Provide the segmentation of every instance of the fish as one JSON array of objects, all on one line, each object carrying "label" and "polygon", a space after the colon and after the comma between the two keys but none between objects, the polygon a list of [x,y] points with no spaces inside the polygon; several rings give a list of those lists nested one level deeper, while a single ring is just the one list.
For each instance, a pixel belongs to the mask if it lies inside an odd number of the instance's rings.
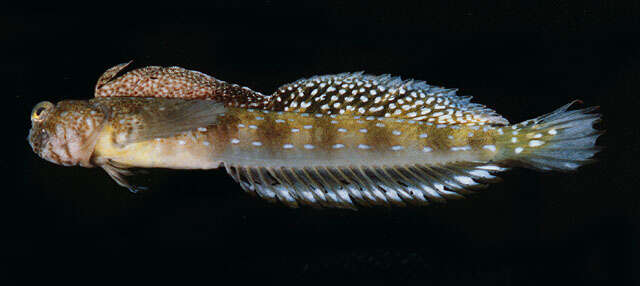
[{"label": "fish", "polygon": [[112,67],[98,79],[93,98],[88,100],[64,100],[57,103],[41,102],[32,111],[28,140],[34,152],[47,161],[64,166],[100,167],[118,184],[135,193],[145,188],[127,183],[131,168],[210,169],[223,168],[245,191],[272,202],[281,202],[290,207],[337,208],[356,209],[360,207],[426,205],[467,197],[499,180],[497,174],[515,167],[523,167],[543,171],[575,171],[581,166],[595,161],[594,156],[601,148],[595,142],[604,131],[593,127],[602,119],[596,107],[577,109],[571,107],[581,102],[576,100],[542,116],[513,124],[493,110],[466,97],[457,95],[457,90],[435,86],[416,80],[405,80],[388,75],[369,75],[362,72],[334,74],[304,78],[281,86],[269,96],[236,84],[230,84],[202,73],[178,67],[147,67],[133,70],[118,76],[131,62]]}]

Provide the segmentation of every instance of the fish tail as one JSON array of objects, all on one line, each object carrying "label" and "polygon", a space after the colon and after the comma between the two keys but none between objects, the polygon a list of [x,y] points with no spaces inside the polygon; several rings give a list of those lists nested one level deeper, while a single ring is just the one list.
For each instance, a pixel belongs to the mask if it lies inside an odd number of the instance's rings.
[{"label": "fish tail", "polygon": [[501,161],[539,170],[572,171],[583,165],[594,161],[593,157],[601,148],[595,145],[596,139],[605,131],[592,128],[594,124],[600,121],[601,115],[592,111],[598,110],[597,106],[574,110],[567,110],[575,103],[582,103],[578,99],[545,115],[503,128],[502,134],[498,138],[497,142],[502,148]]}]

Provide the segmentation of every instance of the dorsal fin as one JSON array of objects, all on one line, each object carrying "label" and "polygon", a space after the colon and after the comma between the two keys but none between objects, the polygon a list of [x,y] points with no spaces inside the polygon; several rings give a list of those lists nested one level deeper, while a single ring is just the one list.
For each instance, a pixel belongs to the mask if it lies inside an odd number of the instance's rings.
[{"label": "dorsal fin", "polygon": [[95,88],[95,97],[155,97],[185,99],[209,99],[224,103],[226,106],[241,107],[259,107],[265,105],[265,95],[242,86],[225,82],[203,73],[175,66],[171,67],[148,66],[130,71],[121,76],[116,77],[121,71],[131,64],[130,62],[117,65],[105,71],[98,81]]},{"label": "dorsal fin", "polygon": [[470,102],[471,97],[456,96],[457,89],[448,89],[429,85],[422,81],[404,80],[389,75],[373,76],[358,72],[332,75],[316,76],[307,79],[303,79],[281,86],[270,98],[269,104],[266,108],[271,110],[334,114],[350,114],[366,116],[395,117],[446,124],[466,124],[471,125],[480,124],[505,125],[509,122],[493,110],[479,104]]}]

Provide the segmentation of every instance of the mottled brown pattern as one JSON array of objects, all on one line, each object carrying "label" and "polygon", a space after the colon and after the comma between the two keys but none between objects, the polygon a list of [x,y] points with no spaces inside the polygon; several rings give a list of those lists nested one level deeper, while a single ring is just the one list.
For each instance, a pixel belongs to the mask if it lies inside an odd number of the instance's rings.
[{"label": "mottled brown pattern", "polygon": [[177,67],[145,67],[116,77],[129,63],[111,68],[97,81],[95,99],[88,101],[63,101],[56,105],[46,102],[38,104],[32,113],[29,142],[36,153],[47,160],[62,165],[100,166],[119,184],[134,192],[138,190],[124,179],[130,167],[155,167],[185,169],[212,169],[224,164],[227,171],[244,189],[271,200],[278,199],[293,207],[301,203],[317,206],[352,208],[355,202],[365,205],[422,205],[460,197],[496,178],[490,172],[500,172],[511,166],[522,165],[542,170],[574,170],[586,162],[598,151],[595,141],[601,133],[591,127],[600,115],[591,113],[595,108],[569,111],[570,103],[549,114],[510,126],[504,118],[482,105],[469,102],[470,98],[455,96],[455,90],[431,86],[423,82],[405,81],[387,76],[371,76],[360,73],[332,75],[304,79],[282,86],[273,96],[267,96],[236,85],[223,82],[201,73]]},{"label": "mottled brown pattern", "polygon": [[209,131],[208,135],[209,141],[213,143],[217,152],[223,152],[229,147],[229,143],[232,138],[237,138],[238,130],[237,124],[242,121],[238,113],[242,110],[238,110],[230,109],[225,115],[220,117],[218,124],[209,127]]},{"label": "mottled brown pattern", "polygon": [[32,121],[33,125],[28,138],[31,145],[35,152],[39,154],[44,158],[52,162],[65,165],[71,165],[80,164],[84,166],[91,166],[90,160],[93,137],[96,130],[99,130],[105,118],[105,114],[102,109],[86,101],[80,101],[71,100],[58,102],[57,106],[47,102],[40,103],[32,113]]},{"label": "mottled brown pattern", "polygon": [[264,105],[265,96],[248,88],[222,81],[200,72],[189,70],[179,67],[168,67],[150,66],[133,70],[117,78],[117,74],[132,63],[128,62],[108,69],[99,79],[95,88],[95,97],[149,97],[191,99],[210,99],[224,103],[228,106],[241,107],[252,107]]}]

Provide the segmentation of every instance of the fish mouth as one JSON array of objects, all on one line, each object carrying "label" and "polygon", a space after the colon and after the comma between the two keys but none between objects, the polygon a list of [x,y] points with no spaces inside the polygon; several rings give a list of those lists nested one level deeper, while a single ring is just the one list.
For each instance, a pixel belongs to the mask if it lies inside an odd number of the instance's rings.
[{"label": "fish mouth", "polygon": [[30,146],[35,153],[42,157],[40,153],[41,149],[38,147],[42,146],[42,140],[38,137],[42,137],[37,135],[40,135],[36,132],[34,127],[33,127],[29,129],[29,132],[27,138],[26,138]]}]

